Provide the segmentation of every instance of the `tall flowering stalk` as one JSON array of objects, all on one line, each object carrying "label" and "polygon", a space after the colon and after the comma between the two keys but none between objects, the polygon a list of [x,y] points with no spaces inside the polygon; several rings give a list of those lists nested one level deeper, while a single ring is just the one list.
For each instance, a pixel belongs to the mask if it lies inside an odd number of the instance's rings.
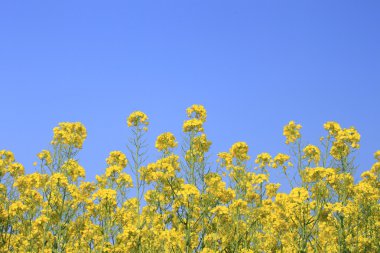
[{"label": "tall flowering stalk", "polygon": [[140,168],[147,159],[147,147],[145,139],[145,133],[147,132],[149,123],[148,118],[146,114],[140,111],[135,111],[128,116],[127,122],[128,126],[131,130],[132,136],[129,140],[129,144],[127,147],[130,153],[132,160],[130,164],[130,168],[135,178],[135,182],[137,194],[138,204],[138,212],[140,212],[141,201],[143,197],[145,184],[143,180],[141,180],[140,172]]}]

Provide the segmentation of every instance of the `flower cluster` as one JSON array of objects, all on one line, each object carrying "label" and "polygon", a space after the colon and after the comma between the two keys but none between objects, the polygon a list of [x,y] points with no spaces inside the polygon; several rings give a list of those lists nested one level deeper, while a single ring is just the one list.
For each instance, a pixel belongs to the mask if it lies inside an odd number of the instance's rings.
[{"label": "flower cluster", "polygon": [[[17,161],[13,153],[7,150],[0,150],[0,252],[199,252],[204,253],[227,252],[380,252],[380,150],[374,153],[375,160],[371,169],[361,172],[360,178],[355,178],[352,172],[355,167],[353,152],[359,148],[360,134],[353,128],[342,128],[337,122],[327,122],[324,126],[329,135],[322,142],[323,148],[304,143],[299,132],[301,127],[292,121],[283,128],[287,144],[297,142],[290,146],[291,155],[280,153],[273,157],[268,153],[258,153],[251,165],[248,145],[244,142],[234,143],[228,151],[219,153],[216,167],[212,162],[208,153],[212,144],[203,131],[203,125],[206,120],[206,111],[202,105],[193,105],[185,111],[190,119],[184,123],[185,144],[180,155],[174,153],[177,142],[173,134],[166,132],[157,137],[156,147],[160,152],[159,159],[147,162],[140,140],[148,123],[146,115],[140,112],[133,112],[127,121],[132,131],[130,154],[113,150],[105,160],[106,164],[103,174],[96,176],[95,182],[85,181],[86,171],[80,164],[79,153],[86,135],[85,127],[79,123],[61,123],[55,128],[52,147],[38,153],[40,171],[26,174],[23,165]],[[289,181],[289,185],[277,183],[271,178],[271,168],[283,168],[279,172]]]},{"label": "flower cluster", "polygon": [[122,168],[125,168],[127,165],[128,161],[125,154],[123,152],[119,151],[113,151],[111,152],[110,152],[109,156],[106,160],[106,163],[110,166],[114,165],[119,166]]},{"label": "flower cluster", "polygon": [[299,131],[300,130],[302,126],[299,124],[297,124],[293,121],[291,121],[287,124],[289,125],[284,126],[283,133],[283,134],[286,138],[286,144],[292,143],[294,142],[301,137],[301,135]]},{"label": "flower cluster", "polygon": [[193,114],[195,114],[194,118],[198,119],[203,122],[207,121],[206,120],[207,114],[205,108],[201,105],[192,105],[191,107],[187,108],[186,112],[188,117],[191,118]]},{"label": "flower cluster", "polygon": [[262,153],[256,156],[255,163],[260,165],[258,166],[261,168],[262,168],[266,166],[270,166],[271,165],[273,161],[271,156],[269,153],[263,152],[265,153]]},{"label": "flower cluster", "polygon": [[128,116],[127,123],[128,127],[136,127],[140,125],[144,125],[145,127],[149,125],[149,123],[148,118],[146,114],[140,111],[136,111],[132,113]]},{"label": "flower cluster", "polygon": [[361,136],[360,135],[355,128],[351,127],[347,129],[342,129],[336,130],[335,135],[333,136],[334,141],[330,151],[331,156],[337,160],[340,160],[348,156],[352,148],[353,149],[358,149]]},{"label": "flower cluster", "polygon": [[243,161],[251,159],[250,158],[250,156],[248,154],[248,145],[244,142],[238,142],[234,144],[233,144],[231,148],[230,149],[230,153],[232,156],[232,157]]},{"label": "flower cluster", "polygon": [[186,120],[183,125],[183,131],[186,132],[202,132],[204,131],[203,124],[205,123],[207,115],[205,108],[201,105],[192,105],[191,107],[187,108],[186,112],[188,117],[191,119]]},{"label": "flower cluster", "polygon": [[54,136],[52,142],[53,145],[59,145],[59,144],[68,146],[72,146],[76,148],[81,149],[84,141],[87,137],[87,133],[86,129],[82,123],[78,122],[63,122],[58,124],[60,125],[58,127],[53,128]]},{"label": "flower cluster", "polygon": [[308,159],[308,163],[313,162],[316,164],[318,164],[320,160],[320,152],[319,148],[313,145],[309,144],[303,150],[304,154],[303,158],[307,158]]},{"label": "flower cluster", "polygon": [[50,165],[53,161],[51,154],[49,150],[42,150],[41,152],[37,154],[37,157],[42,161],[46,162],[46,164]]},{"label": "flower cluster", "polygon": [[157,150],[162,151],[165,153],[168,153],[170,149],[176,148],[178,144],[176,141],[175,136],[171,133],[169,131],[158,136],[156,140],[155,146]]},{"label": "flower cluster", "polygon": [[292,166],[294,165],[288,160],[290,160],[290,156],[282,153],[278,153],[273,159],[272,167],[275,168],[282,167],[285,172],[287,168],[287,167]]}]

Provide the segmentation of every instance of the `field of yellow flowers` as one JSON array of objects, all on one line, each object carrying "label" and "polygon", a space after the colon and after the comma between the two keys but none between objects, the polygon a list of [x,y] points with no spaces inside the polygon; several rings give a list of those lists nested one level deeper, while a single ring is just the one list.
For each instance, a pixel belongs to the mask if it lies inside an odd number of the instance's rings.
[{"label": "field of yellow flowers", "polygon": [[[374,163],[371,169],[362,173],[359,181],[355,184],[352,172],[355,168],[353,152],[359,148],[360,136],[354,127],[343,128],[336,122],[325,122],[326,136],[322,137],[319,145],[306,144],[302,142],[301,125],[291,121],[284,128],[285,143],[289,146],[290,154],[276,154],[262,153],[251,159],[248,146],[245,142],[234,143],[228,151],[219,153],[215,164],[207,155],[211,145],[204,132],[206,109],[200,105],[194,105],[186,109],[188,119],[183,123],[184,140],[181,148],[172,132],[166,132],[157,137],[155,147],[161,155],[157,161],[147,162],[147,147],[145,137],[149,124],[147,115],[139,111],[133,112],[126,120],[131,133],[126,154],[120,151],[112,151],[105,161],[107,167],[102,175],[97,175],[94,182],[85,181],[85,170],[78,161],[78,155],[86,138],[86,129],[81,123],[64,122],[55,127],[51,147],[39,153],[36,173],[25,174],[23,165],[16,161],[13,152],[6,150],[0,150],[0,252],[234,252],[380,252],[380,151],[375,152]],[[281,170],[291,189],[288,193],[279,192],[280,184],[270,181],[270,170]]]}]

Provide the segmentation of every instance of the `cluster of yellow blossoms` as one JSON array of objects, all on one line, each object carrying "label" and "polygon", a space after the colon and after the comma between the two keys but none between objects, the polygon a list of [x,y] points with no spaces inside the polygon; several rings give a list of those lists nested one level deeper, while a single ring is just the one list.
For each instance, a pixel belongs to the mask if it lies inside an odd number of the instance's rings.
[{"label": "cluster of yellow blossoms", "polygon": [[69,122],[63,122],[58,124],[60,126],[53,128],[54,136],[52,143],[54,145],[61,144],[71,146],[80,149],[82,148],[83,143],[87,136],[87,132],[86,129],[82,123],[78,122],[73,123]]},{"label": "cluster of yellow blossoms", "polygon": [[169,131],[158,136],[156,142],[155,146],[157,150],[162,151],[165,153],[167,153],[172,149],[176,147],[177,147],[178,143],[176,141],[175,136],[171,133]]},{"label": "cluster of yellow blossoms", "polygon": [[[149,123],[148,118],[146,114],[140,111],[136,111],[131,114],[130,115],[127,120],[128,127],[135,126],[135,127],[141,125],[142,125],[146,126],[150,124]],[[145,126],[144,129],[145,131],[147,130]]]},{"label": "cluster of yellow blossoms", "polygon": [[319,163],[320,159],[320,152],[319,148],[313,145],[309,144],[303,150],[304,154],[303,158],[307,158],[309,163],[313,161],[316,165]]},{"label": "cluster of yellow blossoms", "polygon": [[294,142],[301,137],[300,131],[299,130],[303,127],[299,124],[297,124],[293,121],[291,121],[287,124],[289,125],[284,126],[283,133],[283,134],[286,138],[286,144],[292,143]]},{"label": "cluster of yellow blossoms", "polygon": [[186,113],[187,111],[187,116],[191,119],[186,120],[183,125],[183,131],[186,132],[202,132],[204,131],[203,126],[206,120],[207,114],[205,108],[201,105],[192,105],[191,107],[187,108]]},{"label": "cluster of yellow blossoms", "polygon": [[[161,153],[158,160],[146,163],[146,152],[143,138],[147,131],[148,117],[142,112],[134,112],[128,118],[127,122],[133,133],[129,147],[130,157],[121,151],[112,151],[105,160],[106,167],[103,174],[97,175],[94,182],[85,181],[86,171],[79,163],[78,154],[86,137],[86,130],[81,123],[62,122],[55,128],[51,149],[46,149],[37,154],[41,171],[26,175],[23,165],[17,162],[12,151],[0,150],[0,252],[199,252],[205,253],[224,252],[380,252],[380,150],[374,153],[375,161],[371,169],[362,172],[359,179],[354,181],[354,152],[359,148],[360,136],[355,128],[342,128],[337,122],[328,122],[323,126],[329,133],[321,139],[321,145],[303,144],[300,125],[292,121],[284,127],[285,143],[290,147],[291,155],[280,153],[274,156],[266,152],[258,154],[252,163],[250,159],[248,144],[244,142],[233,143],[228,151],[219,153],[215,167],[208,155],[211,144],[204,131],[207,112],[202,105],[194,105],[185,110],[189,119],[184,122],[185,138],[180,155],[176,154],[177,141],[173,133],[167,132],[157,136],[155,147]],[[282,172],[289,183],[288,189],[282,189],[280,184],[271,181],[270,171],[282,167]]]}]

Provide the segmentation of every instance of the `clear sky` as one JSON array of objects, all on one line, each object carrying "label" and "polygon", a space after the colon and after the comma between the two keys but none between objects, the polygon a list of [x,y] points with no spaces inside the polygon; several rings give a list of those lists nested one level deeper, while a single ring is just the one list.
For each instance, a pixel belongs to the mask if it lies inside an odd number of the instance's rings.
[{"label": "clear sky", "polygon": [[89,180],[104,171],[107,154],[113,150],[127,151],[125,147],[129,133],[125,119],[133,110],[142,110],[149,116],[151,123],[147,138],[151,146],[150,152],[151,162],[157,155],[153,147],[155,137],[162,132],[171,131],[181,140],[181,128],[187,107],[193,104],[203,104],[208,112],[206,132],[213,143],[211,154],[215,156],[220,151],[226,151],[235,141],[246,141],[250,146],[250,155],[254,157],[263,150],[274,154],[288,151],[282,132],[283,126],[292,119],[301,124],[305,143],[318,143],[319,137],[325,134],[322,124],[333,119],[345,127],[356,126],[362,136],[361,149],[357,154],[358,172],[369,169],[374,160],[373,153],[380,148],[380,1],[282,1],[224,1],[220,0],[126,1],[84,1],[0,1],[0,148],[14,151],[17,159],[31,172],[38,152],[49,147],[53,127],[63,121],[82,121],[88,129],[88,137],[80,156],[80,163],[86,168]]}]

